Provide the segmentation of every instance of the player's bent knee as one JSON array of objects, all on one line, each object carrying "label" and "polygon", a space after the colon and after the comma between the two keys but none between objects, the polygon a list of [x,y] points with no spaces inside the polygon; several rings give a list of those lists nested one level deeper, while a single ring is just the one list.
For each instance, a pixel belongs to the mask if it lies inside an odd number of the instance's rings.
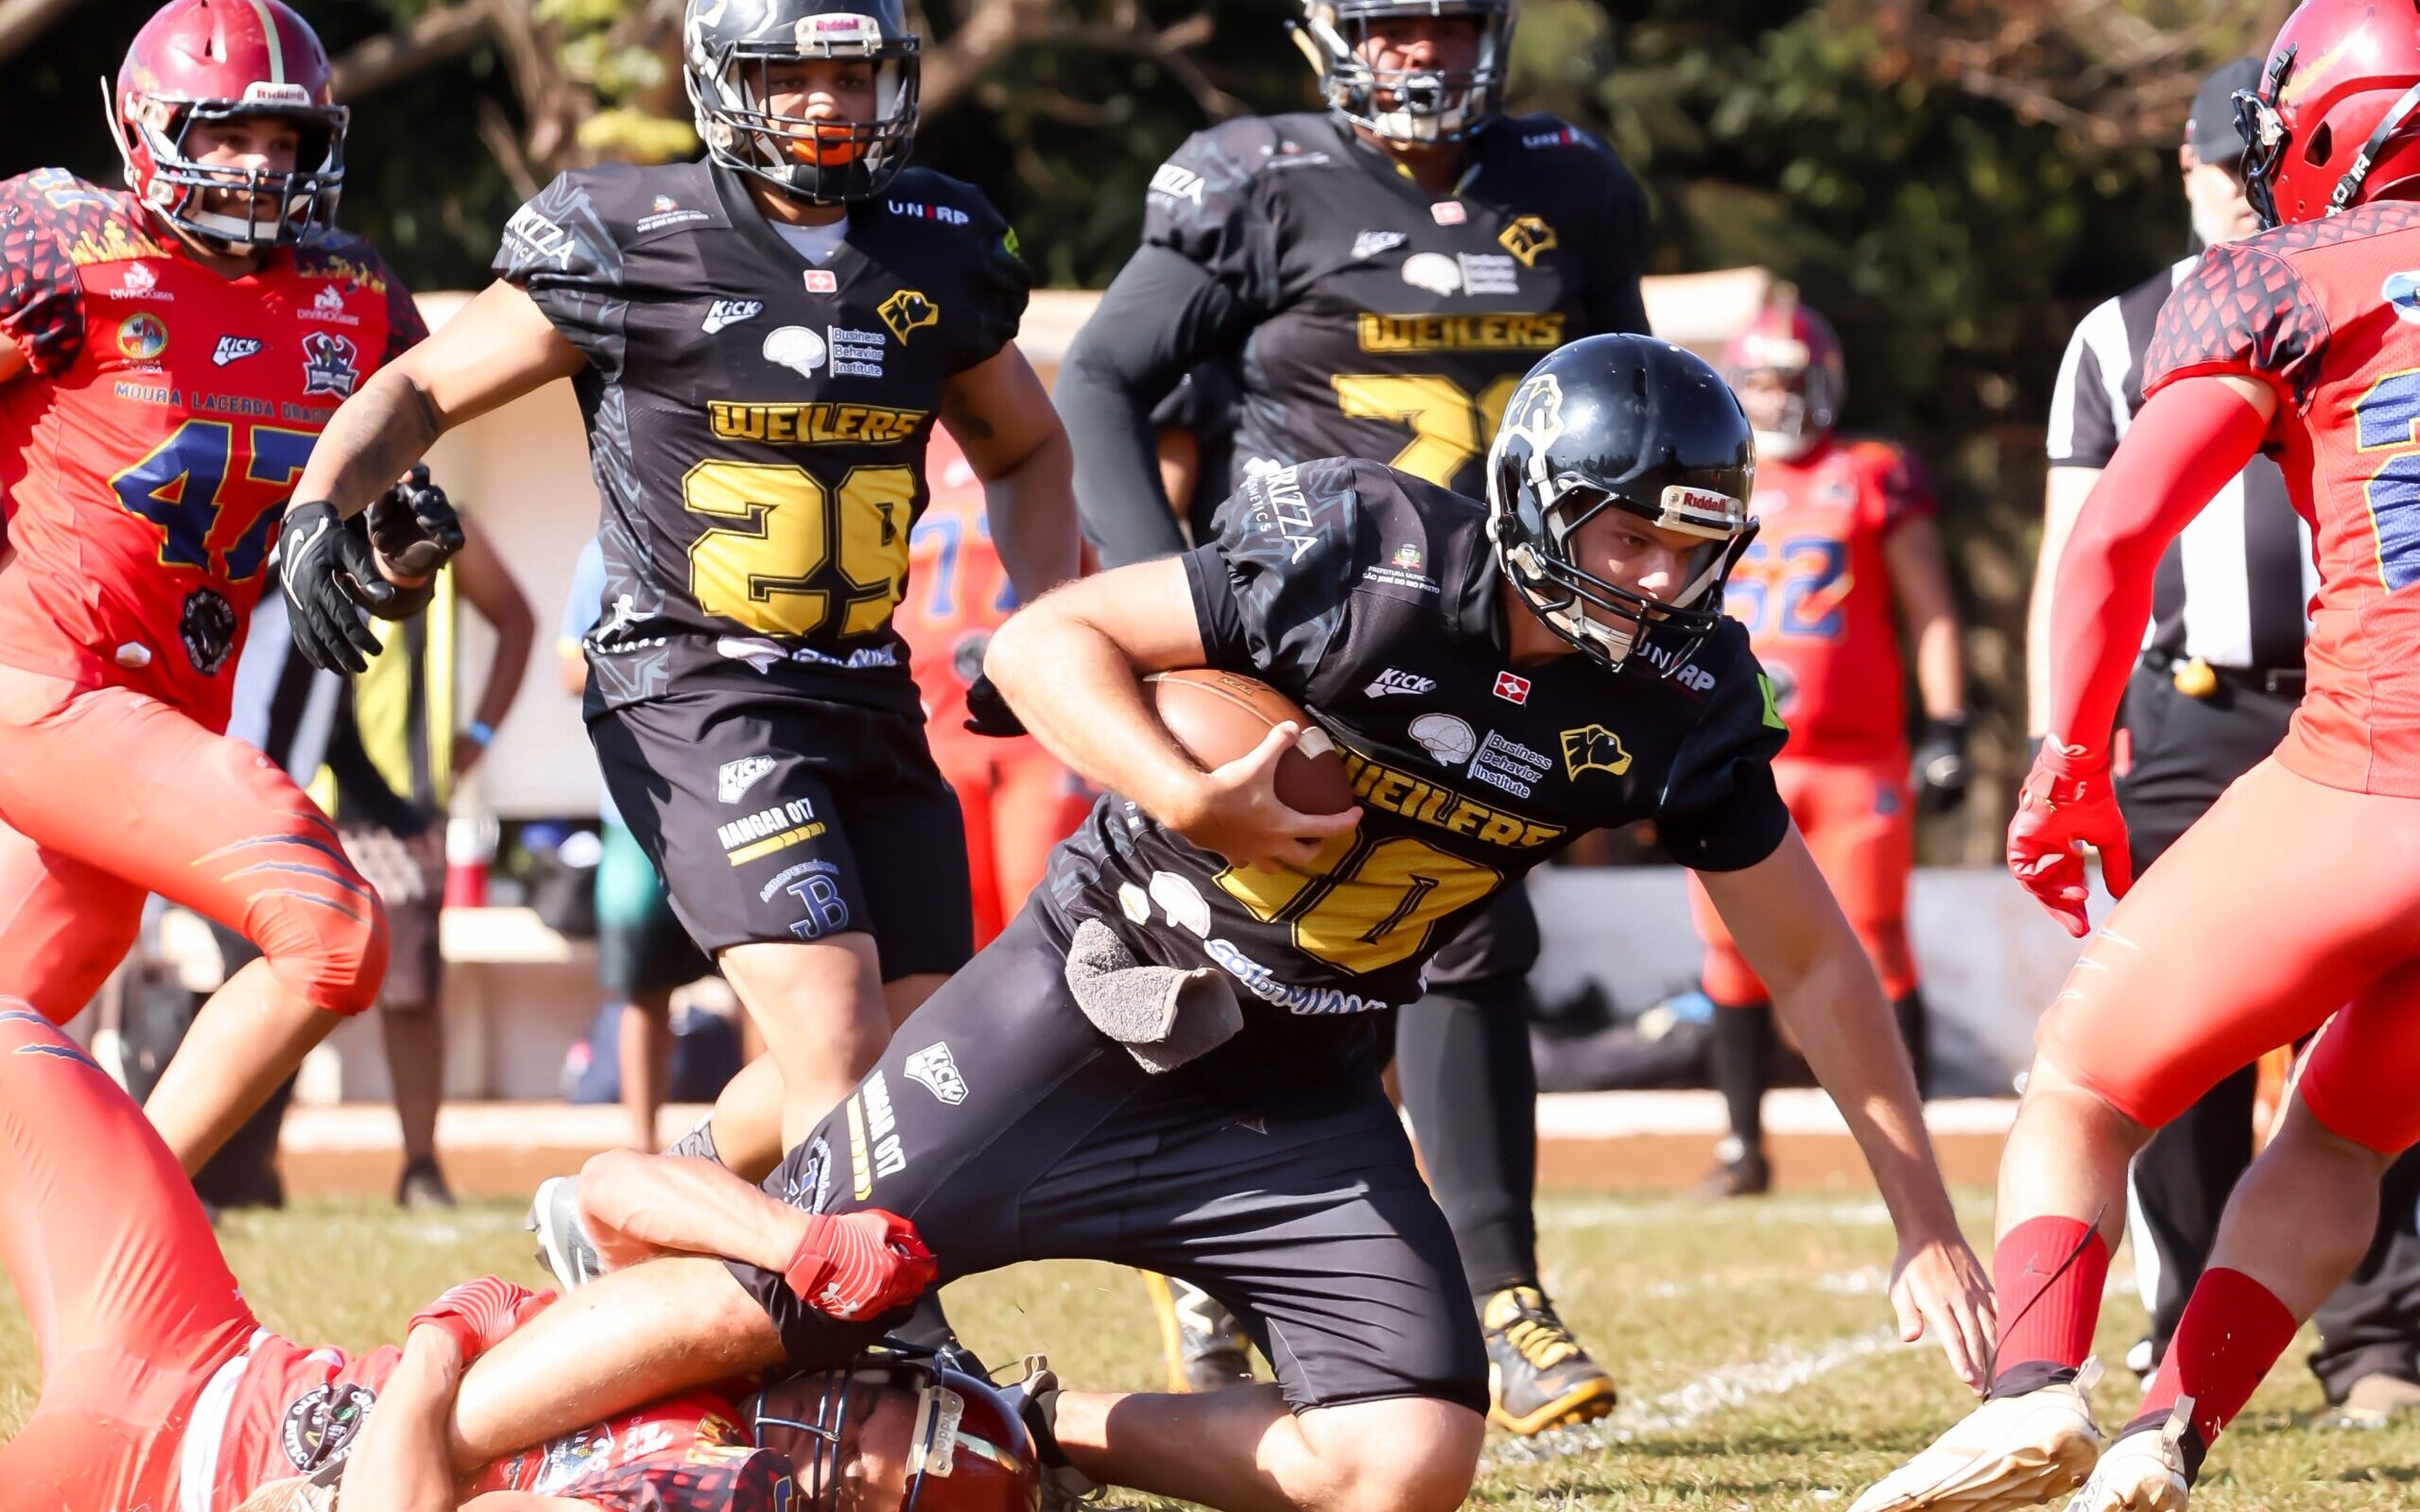
[{"label": "player's bent knee", "polygon": [[300,890],[254,903],[255,942],[262,950],[269,971],[287,990],[323,1011],[349,1018],[368,1010],[376,1000],[386,975],[389,951],[389,932],[385,911],[374,893],[365,888],[360,895],[326,895]]},{"label": "player's bent knee", "polygon": [[1322,1512],[1450,1512],[1464,1503],[1474,1480],[1485,1430],[1484,1418],[1471,1409],[1435,1399],[1405,1398],[1304,1415],[1302,1427],[1328,1474],[1326,1492],[1317,1503]]}]

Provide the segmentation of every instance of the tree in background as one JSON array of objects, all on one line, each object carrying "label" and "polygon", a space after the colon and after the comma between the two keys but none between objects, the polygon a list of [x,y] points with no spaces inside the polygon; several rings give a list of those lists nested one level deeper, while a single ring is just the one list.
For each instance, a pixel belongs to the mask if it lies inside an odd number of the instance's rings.
[{"label": "tree in background", "polygon": [[[1850,424],[1905,436],[1937,472],[1976,680],[1978,801],[1926,845],[1938,859],[1996,860],[2005,807],[2022,772],[2022,622],[2042,486],[2041,431],[2061,347],[2081,313],[2187,249],[2172,156],[2192,90],[2217,61],[2263,49],[2288,0],[1522,0],[1514,108],[1552,110],[1607,134],[1653,193],[1663,272],[1761,263],[1792,282],[1841,328],[1851,360]],[[562,167],[612,157],[651,162],[695,151],[677,56],[681,0],[302,0],[338,61],[339,94],[356,106],[342,219],[372,235],[416,287],[475,286],[511,209]],[[1288,0],[926,0],[922,163],[981,183],[1009,216],[1046,282],[1098,286],[1132,249],[1150,172],[1186,133],[1227,114],[1310,107],[1311,75],[1284,34]],[[115,181],[93,80],[111,71],[152,0],[0,0],[0,173],[53,163]]]}]

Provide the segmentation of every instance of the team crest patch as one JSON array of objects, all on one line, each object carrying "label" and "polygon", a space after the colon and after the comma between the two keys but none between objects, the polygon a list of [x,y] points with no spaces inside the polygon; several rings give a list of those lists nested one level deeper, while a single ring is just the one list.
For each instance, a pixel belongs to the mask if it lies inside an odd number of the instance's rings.
[{"label": "team crest patch", "polygon": [[281,1442],[286,1456],[299,1471],[313,1472],[343,1460],[362,1433],[375,1401],[375,1393],[362,1385],[347,1383],[323,1384],[301,1396],[286,1409],[281,1431]]},{"label": "team crest patch", "polygon": [[604,1424],[595,1424],[557,1438],[545,1447],[544,1460],[532,1491],[539,1496],[551,1495],[571,1486],[608,1459],[614,1446],[612,1429]]},{"label": "team crest patch", "polygon": [[304,395],[328,394],[342,398],[351,397],[358,382],[357,351],[351,339],[324,332],[313,332],[302,337]]},{"label": "team crest patch", "polygon": [[955,1064],[953,1056],[946,1042],[937,1042],[908,1056],[904,1068],[908,1078],[925,1087],[942,1105],[955,1106],[965,1102],[968,1087]]},{"label": "team crest patch", "polygon": [[2380,296],[2392,308],[2398,320],[2407,323],[2420,324],[2420,269],[2393,271],[2384,279]]},{"label": "team crest patch", "polygon": [[1561,745],[1567,776],[1575,782],[1583,771],[1600,770],[1616,776],[1623,775],[1630,769],[1633,760],[1616,732],[1599,724],[1591,723],[1584,726],[1561,730]]},{"label": "team crest patch", "polygon": [[1557,234],[1549,223],[1536,215],[1523,215],[1518,216],[1499,233],[1497,240],[1524,267],[1534,267],[1538,255],[1559,246]]},{"label": "team crest patch", "polygon": [[904,345],[915,330],[938,324],[941,308],[919,290],[901,287],[877,306],[877,314],[894,337]]},{"label": "team crest patch", "polygon": [[128,317],[118,324],[115,342],[122,356],[131,361],[146,362],[155,360],[163,354],[168,343],[168,331],[164,321],[149,313],[138,313]]},{"label": "team crest patch", "polygon": [[237,616],[228,599],[211,588],[199,588],[187,594],[179,620],[179,634],[191,664],[200,675],[213,676],[225,665],[233,648],[238,628]]},{"label": "team crest patch", "polygon": [[1564,432],[1562,415],[1563,397],[1558,375],[1549,372],[1529,379],[1516,393],[1505,413],[1501,427],[1506,434],[1522,437],[1534,451],[1542,451]]}]

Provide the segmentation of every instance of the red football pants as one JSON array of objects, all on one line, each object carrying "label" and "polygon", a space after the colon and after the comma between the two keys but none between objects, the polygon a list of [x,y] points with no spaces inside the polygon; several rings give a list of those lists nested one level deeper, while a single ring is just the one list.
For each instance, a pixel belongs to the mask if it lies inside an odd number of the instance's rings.
[{"label": "red football pants", "polygon": [[2225,1075],[2334,1020],[2309,1052],[2298,1091],[2322,1125],[2339,1136],[2389,1154],[2420,1141],[2420,799],[2357,793],[2308,781],[2269,758],[2244,775],[2138,881],[2091,939],[2037,1030],[2037,1049],[2048,1060],[2138,1124],[2162,1126]]},{"label": "red football pants", "polygon": [[0,1452],[0,1512],[173,1508],[181,1433],[211,1372],[240,1351],[257,1325],[221,1255],[196,1195],[175,1160],[126,1093],[41,1014],[0,999],[0,1255],[34,1332],[44,1379],[34,1416]]},{"label": "red football pants", "polygon": [[964,820],[972,885],[976,948],[980,949],[998,934],[1045,874],[1049,851],[1082,821],[1096,799],[1093,791],[1030,737],[1008,739],[972,736],[936,739],[931,746],[937,765],[959,798]]},{"label": "red football pants", "polygon": [[281,985],[319,1008],[350,1015],[371,1005],[386,971],[389,932],[378,898],[347,858],[329,821],[273,763],[249,746],[211,730],[170,706],[123,688],[87,685],[0,665],[0,994],[23,998],[57,1022],[79,1011],[136,939],[146,893],[154,892],[239,931],[260,948]]},{"label": "red football pants", "polygon": [[[1780,760],[1772,764],[1777,787],[1813,856],[1876,971],[1886,993],[1894,1000],[1915,990],[1918,981],[1905,922],[1907,886],[1913,863],[1913,826],[1905,757],[1876,763],[1843,763]],[[1693,921],[1705,949],[1702,971],[1703,989],[1716,1004],[1737,1006],[1767,1002],[1769,992],[1745,962],[1694,873],[1688,885]]]}]

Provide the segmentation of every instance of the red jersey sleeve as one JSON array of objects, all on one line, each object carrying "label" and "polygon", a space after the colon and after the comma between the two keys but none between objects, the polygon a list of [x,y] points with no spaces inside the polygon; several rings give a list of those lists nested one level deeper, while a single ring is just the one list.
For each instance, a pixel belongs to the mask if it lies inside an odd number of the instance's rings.
[{"label": "red jersey sleeve", "polygon": [[380,359],[380,367],[387,365],[427,337],[428,330],[407,287],[392,271],[382,267],[386,287],[388,339]]},{"label": "red jersey sleeve", "polygon": [[1930,481],[1920,462],[1903,447],[1893,442],[1876,440],[1860,443],[1860,458],[1863,486],[1860,506],[1865,524],[1878,536],[1886,536],[1910,521],[1929,517],[1936,511]]},{"label": "red jersey sleeve", "polygon": [[62,170],[45,168],[0,182],[0,330],[24,352],[34,373],[52,378],[70,368],[83,352],[85,322],[80,285],[71,249],[79,214],[97,221],[107,215],[106,200]]},{"label": "red jersey sleeve", "polygon": [[2162,307],[2145,362],[2143,392],[2147,399],[2179,378],[2206,374],[2231,373],[2268,382],[2298,407],[2317,378],[2329,329],[2320,302],[2290,261],[2270,250],[2240,242],[2211,247]]}]

